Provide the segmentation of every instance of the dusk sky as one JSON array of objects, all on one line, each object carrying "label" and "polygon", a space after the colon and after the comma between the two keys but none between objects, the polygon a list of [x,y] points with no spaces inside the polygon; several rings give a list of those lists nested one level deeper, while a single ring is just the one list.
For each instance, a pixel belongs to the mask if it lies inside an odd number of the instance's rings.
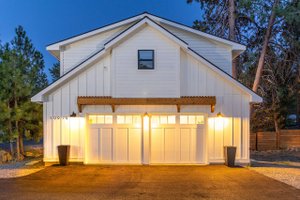
[{"label": "dusk sky", "polygon": [[46,72],[49,76],[48,68],[52,66],[57,60],[47,52],[45,48],[49,44],[68,37],[123,19],[146,11],[156,15],[182,23],[191,26],[194,20],[201,17],[200,7],[198,3],[187,4],[185,0],[0,0],[0,41],[3,43],[11,40],[14,35],[14,30],[16,26],[21,25],[24,27],[28,35],[32,39],[34,46],[44,55]]}]

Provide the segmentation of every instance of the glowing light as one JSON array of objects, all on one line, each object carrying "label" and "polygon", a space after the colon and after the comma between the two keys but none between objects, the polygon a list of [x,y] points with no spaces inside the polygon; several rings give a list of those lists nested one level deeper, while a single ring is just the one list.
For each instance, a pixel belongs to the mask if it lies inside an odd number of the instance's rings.
[{"label": "glowing light", "polygon": [[217,117],[222,118],[223,116],[224,115],[220,112],[218,112],[217,115]]},{"label": "glowing light", "polygon": [[215,130],[217,131],[225,129],[224,128],[224,123],[222,122],[224,122],[222,117],[216,117],[215,120]]},{"label": "glowing light", "polygon": [[143,118],[143,125],[144,131],[149,131],[149,116],[146,112]]},{"label": "glowing light", "polygon": [[73,134],[78,133],[81,128],[82,124],[84,124],[84,118],[82,117],[71,117],[68,119],[69,123],[70,131],[71,135],[73,132]]}]

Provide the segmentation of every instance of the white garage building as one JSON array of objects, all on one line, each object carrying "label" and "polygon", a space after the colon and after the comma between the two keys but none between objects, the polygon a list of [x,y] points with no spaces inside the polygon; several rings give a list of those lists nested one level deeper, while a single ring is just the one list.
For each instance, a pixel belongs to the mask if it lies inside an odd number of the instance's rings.
[{"label": "white garage building", "polygon": [[[146,13],[135,16],[76,36],[48,45],[47,50],[60,61],[60,78],[33,97],[31,101],[43,103],[44,129],[44,162],[51,162],[58,161],[57,146],[63,144],[69,144],[71,148],[71,161],[82,162],[86,164],[199,164],[220,163],[224,162],[224,146],[233,145],[237,147],[237,153],[236,158],[238,163],[249,163],[249,103],[263,101],[260,97],[231,76],[232,59],[237,56],[245,50],[245,46],[228,40],[213,36],[180,24]],[[218,112],[224,117],[217,117]]]}]

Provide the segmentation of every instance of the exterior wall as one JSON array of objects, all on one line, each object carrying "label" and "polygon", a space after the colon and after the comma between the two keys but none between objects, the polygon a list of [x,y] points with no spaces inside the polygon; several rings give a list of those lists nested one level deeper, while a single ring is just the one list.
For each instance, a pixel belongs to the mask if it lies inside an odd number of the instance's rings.
[{"label": "exterior wall", "polygon": [[[237,159],[244,162],[249,161],[249,145],[248,141],[250,129],[249,124],[249,95],[245,94],[241,90],[234,86],[222,77],[214,72],[208,67],[199,62],[191,56],[181,51],[181,96],[216,96],[217,102],[214,114],[207,110],[208,116],[209,158],[210,162],[223,162],[223,157],[224,153],[223,146],[229,145],[233,145],[237,146]],[[219,119],[214,116],[220,111],[224,115],[224,119]]]},{"label": "exterior wall", "polygon": [[[77,103],[77,96],[84,96],[142,97],[168,97],[191,96],[217,96],[217,102],[214,114],[210,112],[210,106],[181,106],[181,113],[201,113],[207,116],[206,128],[208,159],[210,163],[224,161],[223,145],[237,145],[237,162],[249,162],[249,96],[204,65],[182,51],[179,47],[152,28],[146,27],[135,35],[113,49],[112,53],[108,55],[84,71],[49,95],[44,105],[44,115],[45,161],[53,161],[58,159],[56,146],[60,144],[68,144],[72,145],[71,160],[78,161],[84,161],[85,154],[86,122],[85,116],[89,113],[111,113],[111,106],[84,106],[81,117],[73,118],[68,117],[73,111],[78,114]],[[146,112],[151,113],[177,113],[176,106],[116,106],[116,113],[127,113],[142,114]],[[155,49],[155,71],[137,71],[137,49]],[[216,117],[217,112],[222,112],[225,117],[221,119]]]},{"label": "exterior wall", "polygon": [[[148,26],[147,26],[131,37],[129,38],[113,50],[113,58],[114,62],[113,67],[113,96],[116,97],[179,97],[180,95],[179,86],[180,82],[179,80],[180,50],[179,46],[154,29]],[[139,49],[154,49],[154,70],[138,70],[138,57],[137,53]]]},{"label": "exterior wall", "polygon": [[57,151],[56,146],[62,144],[70,144],[73,150],[70,156],[71,160],[78,161],[82,161],[84,154],[85,121],[84,118],[68,118],[72,112],[78,113],[77,102],[77,96],[110,96],[110,55],[107,56],[86,70],[78,76],[61,87],[48,96],[48,101],[44,103],[44,143],[45,150],[44,159],[48,161],[57,159]]},{"label": "exterior wall", "polygon": [[132,24],[128,24],[121,27],[120,27],[110,30],[104,32],[82,40],[73,43],[65,46],[61,49],[60,54],[61,75],[65,74],[67,72],[94,53],[99,50],[103,48],[104,43],[111,39],[112,38],[131,25]]},{"label": "exterior wall", "polygon": [[187,31],[171,26],[163,24],[160,24],[164,27],[180,38],[187,42],[192,49],[198,53],[203,56],[211,62],[222,69],[229,74],[232,74],[232,51],[230,47],[222,44],[220,42],[216,42],[208,39]]}]

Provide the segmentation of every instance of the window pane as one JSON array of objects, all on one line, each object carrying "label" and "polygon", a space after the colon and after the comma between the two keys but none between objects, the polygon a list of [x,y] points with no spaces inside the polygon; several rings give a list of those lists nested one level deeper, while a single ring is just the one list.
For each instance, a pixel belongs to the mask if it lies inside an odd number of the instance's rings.
[{"label": "window pane", "polygon": [[97,123],[100,124],[104,124],[104,115],[97,115]]},{"label": "window pane", "polygon": [[152,51],[146,50],[140,50],[139,53],[139,59],[143,60],[146,59],[153,59],[153,51],[151,50]]},{"label": "window pane", "polygon": [[188,123],[191,124],[195,124],[195,116],[188,116]]},{"label": "window pane", "polygon": [[196,124],[204,124],[204,116],[197,116],[196,119]]},{"label": "window pane", "polygon": [[155,62],[151,61],[140,60],[139,63],[139,69],[154,69],[154,63]]},{"label": "window pane", "polygon": [[117,124],[124,124],[125,122],[125,116],[122,116],[118,115],[117,118]]},{"label": "window pane", "polygon": [[97,122],[97,116],[95,115],[89,115],[89,123],[92,124],[96,124]]},{"label": "window pane", "polygon": [[135,127],[140,128],[141,126],[141,117],[137,115],[133,116],[133,123]]},{"label": "window pane", "polygon": [[184,115],[180,116],[180,124],[188,124],[188,117],[186,116],[182,116]]},{"label": "window pane", "polygon": [[168,124],[175,124],[176,122],[176,117],[174,116],[168,116]]},{"label": "window pane", "polygon": [[168,123],[168,119],[167,116],[160,116],[160,124],[167,124]]},{"label": "window pane", "polygon": [[126,119],[125,122],[127,124],[132,124],[132,116],[130,115],[128,116],[126,116],[125,119]]},{"label": "window pane", "polygon": [[105,124],[112,124],[113,118],[111,115],[106,115],[105,118]]}]

